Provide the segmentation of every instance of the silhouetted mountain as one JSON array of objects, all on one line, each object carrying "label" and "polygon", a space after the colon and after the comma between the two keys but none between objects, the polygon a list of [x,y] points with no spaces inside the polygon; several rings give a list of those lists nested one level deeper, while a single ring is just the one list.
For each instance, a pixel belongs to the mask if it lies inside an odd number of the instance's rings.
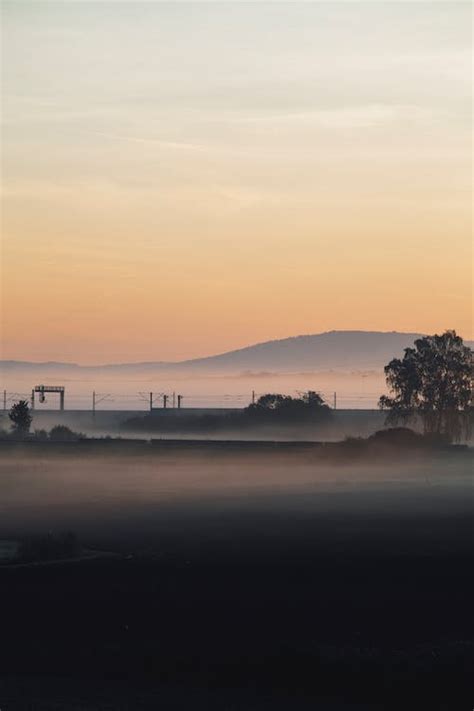
[{"label": "silhouetted mountain", "polygon": [[366,332],[360,331],[334,331],[326,333],[294,337],[266,342],[212,357],[185,362],[182,366],[194,368],[198,367],[213,370],[247,370],[298,371],[340,368],[347,369],[359,368],[368,369],[383,367],[391,358],[403,353],[403,349],[412,345],[414,341],[420,334]]},{"label": "silhouetted mountain", "polygon": [[[208,357],[177,362],[152,362],[113,364],[90,366],[55,362],[37,363],[9,360],[0,362],[4,374],[29,370],[47,373],[72,371],[70,374],[106,372],[115,374],[150,371],[191,372],[216,372],[239,373],[244,371],[298,372],[335,369],[344,370],[365,369],[369,370],[380,369],[392,358],[402,356],[404,348],[411,346],[416,338],[423,334],[413,333],[350,331],[333,331],[320,334],[299,336],[270,341]],[[473,349],[474,342],[465,342]]]}]

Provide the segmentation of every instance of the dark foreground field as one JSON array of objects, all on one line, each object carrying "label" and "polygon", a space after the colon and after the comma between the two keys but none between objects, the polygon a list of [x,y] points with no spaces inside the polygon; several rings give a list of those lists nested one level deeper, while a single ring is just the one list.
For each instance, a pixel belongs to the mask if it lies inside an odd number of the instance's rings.
[{"label": "dark foreground field", "polygon": [[[260,709],[471,709],[474,660],[472,604],[474,597],[470,463],[467,459],[366,466],[354,473],[347,464],[319,471],[306,456],[282,455],[272,462],[267,453],[249,461],[233,453],[231,461],[220,453],[207,458],[123,459],[114,463],[111,475],[107,456],[84,457],[73,472],[64,460],[42,454],[4,457],[1,464],[0,537],[11,537],[69,523],[86,545],[114,552],[117,557],[57,564],[0,568],[2,618],[0,653],[0,706],[2,710],[190,709],[256,711]],[[171,486],[172,477],[186,481],[186,491]],[[106,487],[90,484],[101,474],[108,477]],[[263,472],[259,486],[249,485],[250,477]],[[35,478],[47,471],[44,490]],[[211,471],[213,486],[203,475]],[[242,484],[238,472],[247,472]]]}]

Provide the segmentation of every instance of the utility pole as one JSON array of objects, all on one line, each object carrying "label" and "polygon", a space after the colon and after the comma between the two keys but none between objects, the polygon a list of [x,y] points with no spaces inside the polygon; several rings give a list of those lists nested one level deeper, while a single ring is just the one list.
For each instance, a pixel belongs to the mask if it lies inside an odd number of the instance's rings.
[{"label": "utility pole", "polygon": [[178,409],[181,409],[181,404],[183,396],[182,395],[178,395],[177,399],[178,405]]},{"label": "utility pole", "polygon": [[336,410],[337,408],[337,394],[338,393],[334,392],[333,409]]},{"label": "utility pole", "polygon": [[113,399],[110,394],[106,394],[96,393],[96,391],[93,391],[92,402],[92,409],[93,417],[95,417],[96,407],[99,403],[107,400],[112,401],[113,401]]},{"label": "utility pole", "polygon": [[256,391],[252,390],[252,404],[255,404],[255,392]]},{"label": "utility pole", "polygon": [[7,392],[5,389],[3,392],[3,410],[6,411],[7,407],[6,408],[7,402]]},{"label": "utility pole", "polygon": [[153,392],[138,392],[140,399],[146,401],[148,405],[150,413],[151,411],[152,413],[154,402],[163,394],[159,393],[155,395]]},{"label": "utility pole", "polygon": [[176,399],[176,395],[174,391],[173,393],[172,398],[172,404],[174,410],[175,407]]},{"label": "utility pole", "polygon": [[168,395],[164,394],[163,397],[163,408],[166,409],[167,407]]}]

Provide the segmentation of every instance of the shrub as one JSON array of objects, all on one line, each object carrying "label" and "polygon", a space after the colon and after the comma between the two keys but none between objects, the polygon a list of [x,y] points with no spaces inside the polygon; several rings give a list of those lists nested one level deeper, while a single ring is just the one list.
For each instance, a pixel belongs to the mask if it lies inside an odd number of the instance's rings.
[{"label": "shrub", "polygon": [[74,432],[68,427],[64,425],[57,425],[50,430],[49,437],[50,441],[71,442],[86,438],[83,434]]}]

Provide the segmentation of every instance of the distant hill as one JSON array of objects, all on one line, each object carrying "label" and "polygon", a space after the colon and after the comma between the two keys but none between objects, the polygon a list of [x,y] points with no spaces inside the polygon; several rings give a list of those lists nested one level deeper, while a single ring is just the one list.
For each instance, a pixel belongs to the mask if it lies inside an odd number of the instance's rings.
[{"label": "distant hill", "polygon": [[[299,336],[270,341],[208,357],[176,362],[155,362],[112,364],[85,366],[72,363],[53,362],[37,363],[10,360],[0,361],[0,368],[5,375],[27,371],[48,374],[58,373],[83,374],[101,373],[124,374],[150,372],[242,373],[246,371],[299,372],[337,369],[346,371],[359,370],[380,370],[391,358],[402,356],[404,348],[412,346],[415,339],[423,335],[416,333],[350,331],[332,331],[320,334]],[[465,342],[473,349],[474,342]]]},{"label": "distant hill", "polygon": [[300,336],[266,342],[215,356],[182,363],[185,367],[196,367],[222,370],[245,370],[298,371],[336,369],[370,369],[383,367],[391,358],[403,353],[403,349],[412,345],[414,341],[421,334],[409,333],[389,333],[354,331],[334,331],[320,334]]}]

